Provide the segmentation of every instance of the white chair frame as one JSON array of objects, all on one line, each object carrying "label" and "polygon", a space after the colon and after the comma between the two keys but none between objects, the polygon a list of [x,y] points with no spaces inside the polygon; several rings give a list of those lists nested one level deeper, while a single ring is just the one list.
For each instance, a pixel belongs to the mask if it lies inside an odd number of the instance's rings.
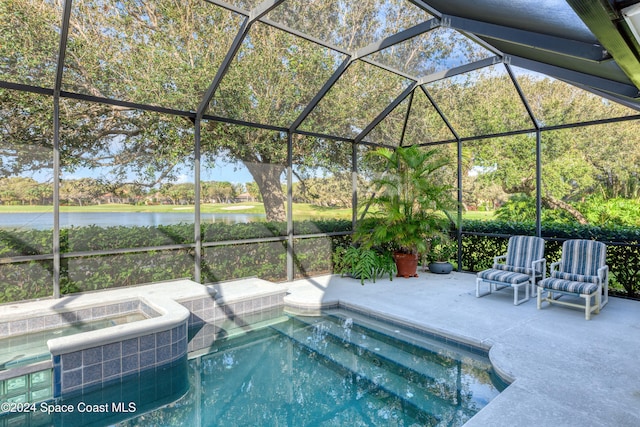
[{"label": "white chair frame", "polygon": [[[513,284],[502,282],[489,280],[481,278],[476,278],[476,297],[481,297],[502,289],[510,287],[514,288],[514,305],[518,305],[529,300],[530,298],[530,288],[532,296],[536,296],[537,281],[545,278],[546,266],[546,259],[543,258],[538,260],[533,261],[531,267],[531,273],[528,281],[517,284]],[[502,255],[494,257],[494,265],[506,259],[507,255]],[[487,292],[480,292],[481,281],[487,283],[489,287]],[[518,300],[519,289],[524,286],[525,288],[525,297]],[[540,271],[542,272],[541,276],[536,276],[536,271]],[[542,264],[539,270],[535,269],[538,264]]]},{"label": "white chair frame", "polygon": [[[541,310],[542,302],[546,302],[550,305],[554,304],[583,309],[585,310],[585,319],[590,321],[591,313],[599,314],[600,310],[608,303],[608,266],[606,265],[597,269],[597,274],[600,279],[597,289],[593,292],[589,294],[576,293],[539,287],[537,297],[537,308]],[[575,296],[579,296],[585,300],[585,304],[580,304],[567,301],[560,301],[559,299],[562,295]],[[550,264],[551,272],[556,271],[561,263],[561,261]],[[592,298],[595,298],[595,304],[591,304]],[[543,298],[542,294],[546,292],[547,295]]]}]

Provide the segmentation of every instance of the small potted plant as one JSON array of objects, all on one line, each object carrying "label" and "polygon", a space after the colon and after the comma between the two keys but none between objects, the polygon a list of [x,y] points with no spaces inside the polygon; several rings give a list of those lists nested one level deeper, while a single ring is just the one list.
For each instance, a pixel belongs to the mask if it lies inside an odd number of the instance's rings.
[{"label": "small potted plant", "polygon": [[390,281],[396,272],[396,267],[394,261],[389,252],[383,252],[372,249],[367,249],[360,246],[351,246],[347,248],[339,247],[333,253],[334,271],[342,276],[349,276],[360,280],[363,286],[365,280],[372,280],[375,284],[376,278],[389,274]]},{"label": "small potted plant", "polygon": [[428,262],[428,268],[430,272],[437,274],[448,274],[452,271],[453,265],[449,262],[457,252],[455,246],[449,237],[445,233],[436,235],[429,240],[429,249],[426,253],[426,257]]}]

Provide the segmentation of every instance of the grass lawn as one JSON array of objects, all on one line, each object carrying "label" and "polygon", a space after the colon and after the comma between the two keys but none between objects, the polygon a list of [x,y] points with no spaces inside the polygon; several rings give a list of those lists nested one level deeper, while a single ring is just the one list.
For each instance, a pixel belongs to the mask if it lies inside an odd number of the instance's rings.
[{"label": "grass lawn", "polygon": [[[118,204],[102,204],[100,205],[74,206],[60,206],[60,212],[120,212],[124,213],[147,212],[194,212],[194,205],[140,205]],[[293,209],[294,217],[313,218],[324,218],[351,219],[351,208],[330,208],[315,206],[308,204],[294,204]],[[265,214],[263,203],[248,203],[218,204],[201,204],[201,213],[220,213],[231,214],[236,213]],[[0,213],[31,213],[52,212],[53,206],[21,205],[0,205]]]},{"label": "grass lawn", "polygon": [[468,211],[463,213],[463,217],[464,219],[473,220],[487,220],[487,221],[495,219],[494,215],[494,211]]},{"label": "grass lawn", "polygon": [[[102,204],[100,205],[76,206],[60,206],[61,212],[120,212],[125,213],[132,212],[194,212],[194,205],[140,205],[118,204]],[[351,208],[338,208],[314,206],[310,204],[294,203],[293,208],[294,219],[351,219]],[[238,213],[263,214],[265,213],[262,203],[253,202],[222,204],[201,204],[201,213],[223,213],[227,214]],[[52,206],[6,205],[0,205],[0,213],[27,213],[52,212]],[[480,211],[464,212],[463,217],[466,219],[487,220],[493,219],[493,212]]]}]

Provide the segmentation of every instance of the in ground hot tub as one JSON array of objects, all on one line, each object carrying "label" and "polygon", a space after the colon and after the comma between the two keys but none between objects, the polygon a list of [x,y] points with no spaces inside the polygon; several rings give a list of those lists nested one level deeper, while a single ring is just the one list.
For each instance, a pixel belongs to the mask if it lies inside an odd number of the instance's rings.
[{"label": "in ground hot tub", "polygon": [[63,299],[48,310],[21,313],[8,319],[0,319],[0,334],[5,345],[0,353],[0,392],[6,400],[16,402],[33,402],[77,391],[85,391],[95,386],[102,386],[126,376],[165,366],[187,356],[187,322],[191,313],[173,300],[156,296],[106,301],[101,305],[67,307]]}]

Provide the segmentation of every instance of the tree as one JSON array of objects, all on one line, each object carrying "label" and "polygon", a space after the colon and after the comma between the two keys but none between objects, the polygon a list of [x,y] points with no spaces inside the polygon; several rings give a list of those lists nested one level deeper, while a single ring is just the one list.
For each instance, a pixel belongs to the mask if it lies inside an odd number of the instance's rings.
[{"label": "tree", "polygon": [[[151,2],[87,0],[73,3],[62,84],[63,91],[195,112],[244,20],[240,15],[206,2],[165,0]],[[61,154],[63,174],[82,172],[111,185],[110,191],[115,194],[127,185],[155,189],[176,179],[194,163],[194,125],[184,117],[139,110],[130,107],[66,99],[61,102]],[[254,22],[205,111],[213,116],[289,128],[346,56],[259,22]],[[622,198],[640,192],[640,181],[633,165],[638,164],[637,124],[627,123],[557,132],[545,142],[544,197],[550,205],[572,204],[599,191]],[[270,12],[267,17],[352,52],[430,18],[426,12],[401,0],[390,0],[381,9],[373,2],[338,2],[288,0]],[[51,89],[54,84],[62,1],[8,0],[0,5],[0,20],[5,23],[0,39],[3,79]],[[288,157],[286,132],[204,120],[202,132],[203,165],[224,161],[244,164],[254,178],[269,220],[283,220],[285,211],[282,184]],[[462,137],[533,128],[511,82],[503,75],[478,71],[427,87]],[[354,138],[409,85],[411,81],[361,61],[354,61],[301,125],[298,130]],[[52,102],[50,96],[0,89],[0,128],[2,136],[0,176],[9,177],[52,168]],[[368,58],[421,77],[449,65],[449,53],[466,60],[479,59],[481,49],[467,38],[450,36],[452,31],[433,31],[373,54]],[[620,115],[621,107],[598,99],[596,105],[602,114],[593,116],[594,96],[563,83],[525,75],[518,78],[536,115],[547,125]],[[535,188],[533,137],[527,134],[494,141],[496,147],[483,146],[472,159],[509,194],[531,193]],[[293,164],[312,167],[332,162],[344,170],[350,169],[350,146],[294,134]],[[408,129],[404,139],[417,144],[452,137],[424,95],[417,90],[409,122],[422,130]],[[376,143],[397,144],[402,130],[404,103],[390,120],[381,122],[375,132]]]},{"label": "tree", "polygon": [[169,183],[162,186],[159,193],[171,200],[172,204],[176,205],[179,204],[193,204],[195,201],[195,186],[193,183],[189,183],[173,184]]},{"label": "tree", "polygon": [[96,200],[105,193],[103,185],[97,180],[90,178],[63,180],[60,186],[60,200],[67,200],[69,204],[74,203],[80,206],[89,203],[95,203]]},{"label": "tree", "polygon": [[[618,195],[622,193],[632,197],[637,181],[637,169],[640,153],[636,140],[640,125],[635,121],[542,132],[542,200],[545,208],[566,210],[577,222],[586,223],[587,219],[577,206],[578,202],[598,194]],[[513,95],[515,89],[506,75],[479,74],[477,80],[439,88],[449,95],[437,94],[433,96],[438,100],[450,99],[452,103],[441,105],[445,113],[449,111],[453,121],[468,117],[463,127],[466,135],[492,134],[527,128],[519,98]],[[504,193],[514,196],[525,195],[532,198],[536,192],[536,170],[535,133],[481,140],[465,144],[465,155],[469,163],[466,169],[478,172],[475,198],[480,200],[492,184],[498,183]],[[545,124],[559,124],[576,123],[594,118],[623,116],[631,112],[624,107],[601,99],[584,91],[555,80],[520,76],[519,82],[538,118]]]},{"label": "tree", "polygon": [[228,203],[231,201],[241,192],[237,185],[227,182],[211,181],[211,182],[202,182],[203,191],[203,197],[212,202],[223,203]]}]

